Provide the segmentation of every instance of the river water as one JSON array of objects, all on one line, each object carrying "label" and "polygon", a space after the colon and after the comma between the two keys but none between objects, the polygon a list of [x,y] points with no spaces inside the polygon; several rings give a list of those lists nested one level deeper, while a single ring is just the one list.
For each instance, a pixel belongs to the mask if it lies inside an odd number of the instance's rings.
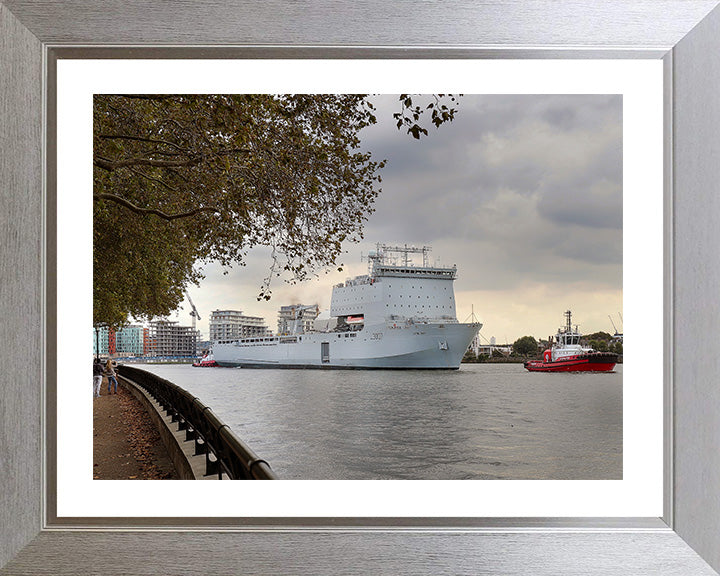
[{"label": "river water", "polygon": [[189,365],[137,365],[183,387],[205,403],[283,479],[622,479],[622,364],[612,373],[529,373],[519,364],[463,364],[459,371],[264,370],[221,368],[194,368]]}]

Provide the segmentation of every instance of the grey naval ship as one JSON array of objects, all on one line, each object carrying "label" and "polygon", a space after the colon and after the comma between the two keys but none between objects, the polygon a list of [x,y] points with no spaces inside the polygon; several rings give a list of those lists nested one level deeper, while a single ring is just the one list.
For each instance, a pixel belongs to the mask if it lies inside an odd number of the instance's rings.
[{"label": "grey naval ship", "polygon": [[[301,333],[213,342],[212,352],[218,365],[228,367],[269,368],[394,369],[458,369],[465,351],[481,327],[482,323],[459,323],[456,316],[453,283],[457,275],[457,267],[430,266],[428,260],[431,247],[393,246],[379,244],[368,255],[368,274],[351,278],[333,287],[329,320],[316,320],[314,330]],[[422,255],[422,265],[413,262],[414,255]]]}]

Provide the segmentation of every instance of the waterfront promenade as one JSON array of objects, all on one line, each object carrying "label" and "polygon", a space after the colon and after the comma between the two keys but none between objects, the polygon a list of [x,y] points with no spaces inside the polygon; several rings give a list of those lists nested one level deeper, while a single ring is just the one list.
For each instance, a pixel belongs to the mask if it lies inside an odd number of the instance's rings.
[{"label": "waterfront promenade", "polygon": [[93,398],[93,479],[177,479],[178,476],[157,430],[142,404],[129,393],[121,383],[116,394],[108,394],[107,385],[104,381],[100,398]]}]

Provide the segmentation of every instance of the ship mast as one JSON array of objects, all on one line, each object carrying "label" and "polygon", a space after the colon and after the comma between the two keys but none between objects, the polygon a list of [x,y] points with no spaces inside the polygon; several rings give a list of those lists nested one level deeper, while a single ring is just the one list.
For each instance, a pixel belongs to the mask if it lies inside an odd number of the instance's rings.
[{"label": "ship mast", "polygon": [[394,253],[398,254],[405,268],[411,264],[411,254],[422,254],[423,263],[423,267],[428,267],[429,263],[429,259],[428,256],[431,251],[431,246],[425,246],[419,247],[405,245],[403,246],[395,246],[379,243],[376,246],[376,252],[374,256],[384,262],[385,258],[388,253]]}]

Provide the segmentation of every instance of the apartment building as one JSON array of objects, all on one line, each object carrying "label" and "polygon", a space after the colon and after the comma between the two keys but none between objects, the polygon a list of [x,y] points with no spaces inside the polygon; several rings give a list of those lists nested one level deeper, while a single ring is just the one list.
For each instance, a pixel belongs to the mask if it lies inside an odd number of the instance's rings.
[{"label": "apartment building", "polygon": [[241,310],[216,310],[211,312],[209,324],[210,341],[225,341],[251,337],[262,337],[271,335],[271,331],[266,324],[264,318],[244,315]]},{"label": "apartment building", "polygon": [[148,356],[196,356],[196,345],[198,338],[198,331],[189,326],[182,326],[176,321],[171,321],[164,319],[159,320],[155,320],[149,323],[148,338],[151,344],[146,347]]},{"label": "apartment building", "polygon": [[143,326],[139,325],[129,325],[118,330],[115,336],[115,348],[117,353],[121,355],[136,356],[142,356],[145,352],[145,330]]}]

